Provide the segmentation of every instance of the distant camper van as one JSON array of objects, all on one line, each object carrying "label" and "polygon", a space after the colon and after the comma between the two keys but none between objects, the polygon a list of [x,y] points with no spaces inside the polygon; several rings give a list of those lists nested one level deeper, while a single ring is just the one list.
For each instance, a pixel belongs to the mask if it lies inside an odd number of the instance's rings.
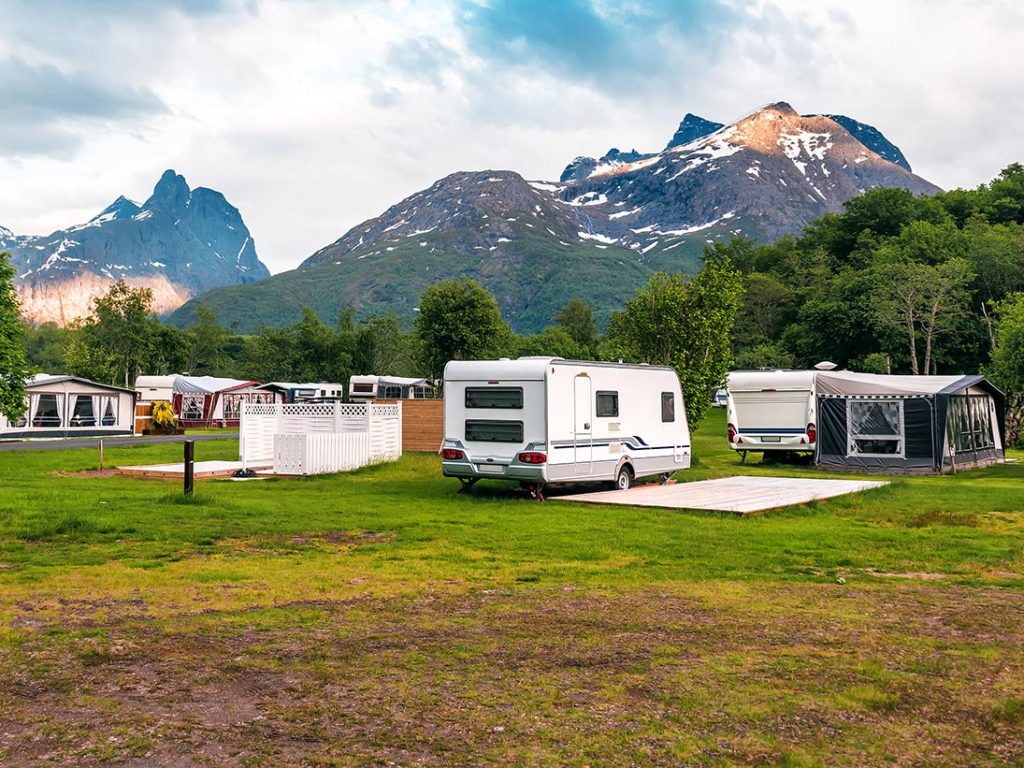
[{"label": "distant camper van", "polygon": [[727,393],[727,436],[730,447],[744,455],[748,452],[779,454],[789,452],[814,452],[817,437],[814,384],[816,371],[810,370],[768,370],[762,371],[735,371],[728,374]]},{"label": "distant camper van", "polygon": [[444,439],[442,449],[442,473],[469,485],[483,478],[518,482],[538,495],[546,484],[610,480],[618,489],[628,489],[636,478],[670,474],[691,465],[690,437],[679,379],[673,368],[577,361],[546,357],[526,357],[513,360],[448,362],[444,375]]}]

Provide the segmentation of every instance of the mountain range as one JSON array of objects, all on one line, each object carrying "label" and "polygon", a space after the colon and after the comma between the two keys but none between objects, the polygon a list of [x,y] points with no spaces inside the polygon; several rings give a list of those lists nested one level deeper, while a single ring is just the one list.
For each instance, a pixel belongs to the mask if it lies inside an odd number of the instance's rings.
[{"label": "mountain range", "polygon": [[180,326],[190,323],[199,304],[211,306],[221,323],[248,330],[296,321],[306,305],[330,323],[347,306],[362,314],[391,310],[411,318],[421,291],[437,280],[455,276],[475,277],[495,294],[504,315],[517,331],[537,331],[551,322],[559,307],[575,295],[590,301],[603,321],[655,270],[696,272],[705,243],[740,235],[764,241],[798,231],[827,212],[840,211],[847,199],[876,187],[898,187],[923,195],[941,190],[913,173],[902,152],[875,128],[842,115],[801,115],[786,103],[778,101],[726,126],[688,113],[662,151],[646,153],[613,149],[599,158],[576,157],[555,182],[529,181],[510,169],[452,173],[350,230],[309,257],[296,269],[250,284],[219,288],[189,301],[169,317]]},{"label": "mountain range", "polygon": [[161,176],[149,198],[141,205],[121,196],[87,222],[42,236],[19,236],[0,226],[0,251],[10,251],[16,272],[15,284],[23,315],[34,322],[53,322],[64,325],[90,313],[92,299],[106,292],[115,280],[123,278],[131,285],[151,288],[156,312],[169,312],[195,296],[222,286],[252,283],[269,276],[267,268],[260,262],[251,236],[239,212],[220,192],[200,187],[191,190],[183,177],[169,169]]}]

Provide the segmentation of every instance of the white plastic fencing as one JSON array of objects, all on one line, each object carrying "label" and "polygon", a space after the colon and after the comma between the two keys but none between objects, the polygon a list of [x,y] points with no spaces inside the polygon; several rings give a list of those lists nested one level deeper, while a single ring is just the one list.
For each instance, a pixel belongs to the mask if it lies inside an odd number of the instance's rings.
[{"label": "white plastic fencing", "polygon": [[[242,403],[240,424],[239,457],[245,466],[273,464],[275,472],[283,474],[311,474],[349,470],[371,463],[397,459],[402,453],[401,404],[355,403],[265,404],[255,403]],[[363,439],[343,439],[361,435]],[[295,472],[295,467],[301,467],[303,471]],[[299,439],[317,437],[312,440]]]},{"label": "white plastic fencing", "polygon": [[369,434],[365,432],[346,433],[280,434],[274,435],[274,470],[276,474],[303,475],[330,473],[353,470],[371,463]]}]

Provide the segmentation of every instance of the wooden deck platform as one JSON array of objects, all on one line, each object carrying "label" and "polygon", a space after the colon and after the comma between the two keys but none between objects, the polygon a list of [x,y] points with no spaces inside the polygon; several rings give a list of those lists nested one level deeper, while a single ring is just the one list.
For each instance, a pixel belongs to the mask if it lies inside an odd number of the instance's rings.
[{"label": "wooden deck platform", "polygon": [[[117,467],[114,474],[152,479],[182,480],[184,476],[184,464],[181,462],[169,464]],[[194,465],[194,478],[199,479],[232,477],[234,473],[242,468],[242,463],[237,461],[197,461]],[[257,471],[270,469],[271,465],[264,465],[250,465],[249,468]]]},{"label": "wooden deck platform", "polygon": [[888,484],[880,481],[831,480],[823,479],[743,476],[712,480],[656,485],[642,485],[626,491],[614,490],[549,497],[553,501],[566,501],[675,509],[691,509],[729,512],[744,514],[803,504],[814,501],[877,488]]}]

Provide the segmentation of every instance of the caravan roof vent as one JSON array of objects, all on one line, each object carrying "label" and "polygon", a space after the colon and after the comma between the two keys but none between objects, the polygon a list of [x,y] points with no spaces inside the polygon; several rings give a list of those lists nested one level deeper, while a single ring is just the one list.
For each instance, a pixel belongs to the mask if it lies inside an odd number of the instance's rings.
[{"label": "caravan roof vent", "polygon": [[830,371],[836,369],[838,366],[834,363],[826,360],[818,363],[813,367],[817,370],[824,371]]}]

